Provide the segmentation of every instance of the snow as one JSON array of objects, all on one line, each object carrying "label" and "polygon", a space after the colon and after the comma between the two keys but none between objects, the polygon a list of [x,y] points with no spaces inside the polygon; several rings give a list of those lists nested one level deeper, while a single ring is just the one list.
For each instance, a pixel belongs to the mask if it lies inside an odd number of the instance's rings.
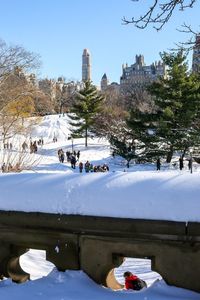
[{"label": "snow", "polygon": [[70,300],[74,299],[89,300],[100,300],[104,299],[109,300],[115,299],[116,300],[130,299],[137,300],[148,300],[146,299],[163,300],[169,299],[178,300],[182,299],[189,300],[199,300],[199,296],[198,294],[173,287],[168,287],[163,281],[155,282],[149,289],[134,292],[129,290],[111,291],[111,290],[97,285],[85,274],[81,271],[67,271],[63,273],[53,270],[48,277],[29,282],[21,285],[17,285],[6,283],[0,290],[1,299],[12,300],[26,299],[33,300],[37,299]]},{"label": "snow", "polygon": [[[127,170],[124,159],[117,157],[113,158],[107,140],[94,138],[89,140],[89,147],[85,148],[83,139],[69,139],[70,133],[67,116],[59,116],[55,115],[42,118],[41,123],[35,127],[31,135],[32,140],[44,138],[44,145],[38,147],[38,153],[29,155],[28,150],[26,154],[29,160],[38,162],[31,170],[27,170],[20,173],[0,173],[0,210],[7,210],[31,212],[39,212],[119,217],[125,218],[184,221],[200,221],[200,203],[199,199],[200,189],[199,181],[200,175],[200,167],[194,164],[192,175],[186,165],[182,172],[175,167],[162,164],[161,171],[155,171],[155,164],[143,165],[133,165]],[[123,284],[123,279],[122,275],[125,270],[131,270],[147,281],[149,287],[140,291],[128,291],[124,290],[114,291],[96,284],[83,271],[67,271],[63,273],[57,271],[51,263],[45,261],[45,254],[40,251],[31,250],[20,258],[24,270],[32,274],[31,281],[18,285],[7,279],[0,282],[0,299],[36,299],[81,300],[106,299],[181,300],[200,300],[200,294],[191,291],[169,286],[156,274],[150,270],[150,262],[128,259],[120,268],[115,270],[116,279]],[[65,151],[74,149],[81,151],[80,160],[84,163],[88,160],[95,165],[109,164],[110,171],[103,173],[84,173],[80,174],[78,168],[72,170],[70,164],[65,161],[62,165],[58,160],[57,151],[61,148]],[[26,138],[20,137],[13,141],[13,152],[19,151],[21,142]],[[1,144],[1,155],[5,158],[10,150],[4,150]],[[57,137],[57,142],[53,142],[53,137]]]},{"label": "snow", "polygon": [[176,171],[167,171],[159,173],[155,171],[144,171],[128,172],[118,171],[103,173],[99,173],[79,174],[77,169],[74,173],[66,166],[66,171],[59,173],[35,173],[5,174],[1,175],[0,186],[1,193],[0,206],[0,210],[12,210],[30,212],[38,212],[87,215],[121,217],[140,219],[168,220],[179,221],[200,221],[200,204],[199,197],[200,191],[199,178],[200,174],[197,172],[193,174]]}]

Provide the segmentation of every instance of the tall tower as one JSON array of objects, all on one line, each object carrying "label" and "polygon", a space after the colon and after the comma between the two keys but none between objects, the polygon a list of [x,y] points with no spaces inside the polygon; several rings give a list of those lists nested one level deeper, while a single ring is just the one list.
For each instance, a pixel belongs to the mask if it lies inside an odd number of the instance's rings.
[{"label": "tall tower", "polygon": [[196,40],[193,50],[192,66],[192,71],[195,72],[200,72],[200,34],[197,34],[196,39]]},{"label": "tall tower", "polygon": [[91,80],[91,69],[90,54],[88,50],[89,49],[84,49],[82,57],[82,81],[84,81]]}]

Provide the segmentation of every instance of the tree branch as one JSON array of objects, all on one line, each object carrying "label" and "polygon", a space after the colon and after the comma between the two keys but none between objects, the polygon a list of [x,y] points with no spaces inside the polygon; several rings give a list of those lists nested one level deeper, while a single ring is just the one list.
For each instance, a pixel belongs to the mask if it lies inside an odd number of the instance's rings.
[{"label": "tree branch", "polygon": [[[123,24],[127,25],[128,24],[132,24],[138,28],[143,29],[145,29],[149,24],[153,24],[155,29],[159,31],[163,28],[163,27],[169,20],[172,16],[176,7],[180,10],[178,11],[183,11],[188,8],[192,8],[195,3],[198,0],[168,0],[168,1],[164,3],[159,0],[154,0],[152,5],[149,8],[146,13],[145,13],[138,18],[131,17],[133,18],[131,20],[127,20],[124,16],[122,20]],[[134,2],[138,2],[141,0],[131,0]]]}]

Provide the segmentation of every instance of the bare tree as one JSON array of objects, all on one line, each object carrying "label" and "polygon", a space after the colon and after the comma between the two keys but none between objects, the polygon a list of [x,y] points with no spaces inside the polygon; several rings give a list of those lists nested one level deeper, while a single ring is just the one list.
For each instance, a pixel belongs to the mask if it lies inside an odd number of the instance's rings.
[{"label": "bare tree", "polygon": [[125,112],[124,105],[123,100],[124,100],[119,91],[115,88],[111,86],[110,86],[102,93],[104,97],[104,98],[101,112],[97,114],[95,118],[95,122],[92,129],[98,137],[105,137],[109,138],[117,132],[119,132],[120,125],[121,127],[125,122],[125,120],[128,114],[126,110]]},{"label": "bare tree", "polygon": [[130,110],[134,108],[136,108],[140,110],[141,111],[151,111],[154,105],[152,98],[147,91],[145,84],[141,85],[137,85],[129,83],[131,84],[127,85],[121,89],[121,93],[123,101],[123,105],[125,109],[129,111]]},{"label": "bare tree", "polygon": [[[187,51],[193,50],[200,47],[200,40],[199,36],[200,36],[199,32],[193,30],[191,26],[184,23],[181,27],[180,29],[176,29],[180,32],[189,34],[189,39],[184,42],[180,42],[175,45],[180,49]],[[176,50],[178,49],[172,49],[172,51]]]},{"label": "bare tree", "polygon": [[[42,158],[41,155],[36,154],[29,151],[29,141],[30,143],[29,137],[34,125],[36,125],[39,120],[38,121],[38,117],[33,119],[27,119],[26,126],[24,126],[23,131],[20,136],[20,134],[19,134],[11,139],[7,143],[2,145],[0,142],[1,148],[0,155],[1,171],[5,173],[10,172],[20,172],[24,170],[32,170],[40,163]],[[23,145],[26,145],[26,148],[23,148]]]},{"label": "bare tree", "polygon": [[1,112],[4,108],[6,106],[11,102],[23,99],[32,95],[35,91],[35,86],[33,86],[28,80],[28,76],[27,78],[25,74],[20,68],[16,67],[3,81],[0,81],[0,110]]},{"label": "bare tree", "polygon": [[79,89],[80,85],[80,82],[71,80],[66,82],[63,78],[63,80],[58,80],[56,83],[56,91],[55,108],[56,112],[60,113],[69,112],[74,103],[75,103],[76,93]]},{"label": "bare tree", "polygon": [[[126,17],[123,17],[123,23],[126,24],[133,24],[138,28],[143,29],[147,27],[148,25],[153,24],[153,27],[157,30],[161,30],[165,24],[169,21],[175,10],[177,7],[180,11],[184,11],[185,9],[192,8],[197,1],[198,0],[170,0],[166,1],[158,0],[153,0],[152,3],[144,14],[137,18],[133,17],[132,18],[131,20],[127,20]],[[139,0],[133,0],[131,1],[138,2],[142,2]]]},{"label": "bare tree", "polygon": [[55,113],[54,104],[54,103],[51,98],[49,94],[46,94],[42,91],[37,89],[34,98],[33,96],[34,103],[35,115],[43,116],[47,114],[51,114]]},{"label": "bare tree", "polygon": [[2,82],[3,79],[10,75],[10,74],[14,69],[15,67],[19,67],[25,71],[29,71],[33,69],[35,69],[39,67],[41,62],[38,54],[35,54],[26,50],[21,46],[15,45],[7,45],[5,41],[1,40],[0,41],[0,81]]},{"label": "bare tree", "polygon": [[[19,46],[7,45],[4,41],[0,40],[0,141],[1,153],[0,157],[2,165],[2,170],[18,172],[25,168],[29,168],[35,164],[35,159],[32,155],[32,159],[29,158],[28,151],[26,154],[22,151],[20,137],[20,135],[23,140],[26,136],[30,136],[31,129],[33,124],[32,120],[27,121],[27,117],[31,117],[34,112],[34,96],[37,89],[27,72],[31,70],[39,67],[40,63],[38,55],[25,50],[23,47]],[[34,122],[35,123],[37,118],[35,117]]]},{"label": "bare tree", "polygon": [[12,138],[14,135],[23,131],[24,119],[30,116],[34,113],[35,108],[34,107],[34,103],[33,99],[36,91],[35,87],[28,81],[24,74],[24,73],[14,70],[7,78],[2,81],[0,88],[0,119],[1,133],[0,140],[2,139],[4,143],[8,139]]},{"label": "bare tree", "polygon": [[34,111],[33,95],[35,92],[35,87],[31,81],[29,81],[30,78],[26,72],[39,67],[40,63],[38,55],[31,52],[26,51],[23,47],[19,46],[13,46],[7,45],[4,41],[0,40],[0,122],[2,127],[4,139],[5,141],[5,137],[10,131],[11,126],[16,129],[14,125],[21,117],[21,121],[23,121],[23,118],[28,116]]}]

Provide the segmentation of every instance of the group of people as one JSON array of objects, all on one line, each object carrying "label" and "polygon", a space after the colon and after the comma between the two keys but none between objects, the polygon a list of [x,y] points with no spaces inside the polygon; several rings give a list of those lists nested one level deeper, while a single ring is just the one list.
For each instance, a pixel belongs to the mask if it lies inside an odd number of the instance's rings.
[{"label": "group of people", "polygon": [[43,145],[44,143],[44,142],[43,138],[40,138],[37,142],[38,145]]},{"label": "group of people", "polygon": [[35,140],[36,141],[31,142],[33,141],[30,141],[30,154],[35,153],[36,153],[38,149],[37,145],[37,141]]},{"label": "group of people", "polygon": [[[179,159],[179,168],[181,171],[184,167],[184,159],[182,155],[181,155]],[[156,162],[156,166],[157,170],[160,170],[161,166],[161,161],[159,157]],[[192,166],[192,158],[191,156],[188,160],[187,158],[188,164],[188,169],[191,170]],[[173,162],[173,166],[176,167],[177,165],[176,161],[174,164]]]},{"label": "group of people", "polygon": [[108,165],[104,163],[103,165],[98,165],[96,166],[95,164],[95,166],[87,160],[85,164],[84,165],[81,161],[79,164],[79,170],[81,174],[83,170],[84,167],[86,173],[93,172],[104,172],[109,171],[109,167]]},{"label": "group of people", "polygon": [[[71,163],[71,167],[74,169],[76,168],[76,164],[79,160],[80,156],[80,150],[76,151],[74,150],[73,152],[67,151],[66,150],[66,154],[67,162]],[[61,147],[58,151],[58,157],[60,162],[63,163],[64,163],[65,158],[65,154],[62,148]]]},{"label": "group of people", "polygon": [[[184,167],[184,160],[183,156],[180,156],[179,161],[179,168],[181,171]],[[191,156],[188,160],[188,169],[191,170],[192,166],[192,158]]]},{"label": "group of people", "polygon": [[[43,146],[44,142],[43,138],[41,138],[38,140],[31,141],[33,140],[30,138],[30,153],[36,153],[38,149],[38,146]],[[22,145],[23,150],[26,150],[27,146],[27,144],[25,141]]]},{"label": "group of people", "polygon": [[11,143],[7,142],[3,144],[4,149],[8,149],[12,150],[13,145],[11,144],[13,143],[9,142]]},{"label": "group of people", "polygon": [[[31,141],[33,140],[30,138],[30,146],[29,144],[30,153],[36,153],[38,149],[39,144],[41,147],[44,143],[44,142],[43,138],[41,138],[38,140]],[[26,141],[25,140],[22,144],[22,151],[26,151],[28,149],[28,145]]]},{"label": "group of people", "polygon": [[[67,163],[68,161],[71,165],[71,169],[76,169],[77,162],[80,173],[82,173],[84,169],[86,173],[93,172],[104,172],[109,171],[109,167],[108,165],[104,163],[103,165],[94,165],[90,162],[88,160],[84,163],[81,161],[79,161],[80,157],[80,150],[76,151],[74,150],[73,152],[67,151],[66,152]],[[59,162],[64,163],[65,158],[65,154],[62,148],[60,148],[57,153],[58,155]]]},{"label": "group of people", "polygon": [[74,159],[75,158],[77,163],[78,160],[79,162],[80,154],[80,150],[76,151],[74,149],[73,152],[67,151],[66,150],[67,162],[71,162],[72,157]]}]

